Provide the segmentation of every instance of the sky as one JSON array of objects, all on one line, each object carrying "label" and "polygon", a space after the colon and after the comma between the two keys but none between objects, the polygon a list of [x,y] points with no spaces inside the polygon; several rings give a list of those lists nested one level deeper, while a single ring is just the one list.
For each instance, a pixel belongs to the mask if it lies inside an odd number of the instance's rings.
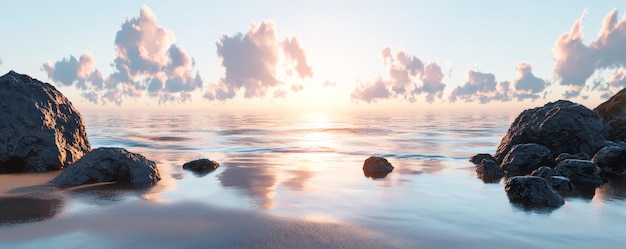
[{"label": "sky", "polygon": [[3,2],[0,47],[0,74],[13,70],[53,84],[81,110],[190,110],[213,111],[276,110],[306,111],[355,110],[410,111],[521,110],[561,99],[568,99],[593,108],[626,85],[626,23],[624,16],[626,1],[302,1],[52,1],[26,1]]}]

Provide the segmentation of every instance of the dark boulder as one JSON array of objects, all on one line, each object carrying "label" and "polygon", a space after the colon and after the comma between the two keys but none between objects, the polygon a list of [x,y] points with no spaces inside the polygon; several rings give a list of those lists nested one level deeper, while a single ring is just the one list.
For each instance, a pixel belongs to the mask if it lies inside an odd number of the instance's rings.
[{"label": "dark boulder", "polygon": [[561,176],[552,168],[545,166],[543,166],[531,172],[530,176],[538,176],[543,178],[549,182],[552,187],[556,190],[561,190],[570,191],[574,189],[574,185],[570,181],[568,178]]},{"label": "dark boulder", "polygon": [[219,163],[216,162],[209,159],[200,159],[192,161],[183,164],[183,169],[189,170],[193,172],[198,175],[205,175],[213,171],[219,167]]},{"label": "dark boulder", "polygon": [[559,176],[559,175],[553,168],[546,166],[542,166],[535,170],[530,173],[531,176],[539,176],[547,180],[553,176]]},{"label": "dark boulder", "polygon": [[626,168],[626,148],[623,144],[619,143],[614,143],[603,148],[598,151],[591,160],[592,162],[596,163],[599,168],[605,173],[610,172],[616,174],[622,174]]},{"label": "dark boulder", "polygon": [[555,163],[552,154],[548,148],[539,144],[529,143],[531,144],[517,144],[513,146],[509,152],[503,159],[501,166],[508,176],[512,176],[525,175],[529,174],[534,170],[542,166],[554,166]]},{"label": "dark boulder", "polygon": [[470,160],[470,162],[474,163],[476,165],[480,164],[484,159],[495,161],[495,158],[490,154],[484,153],[480,153],[476,155],[471,157]]},{"label": "dark boulder", "polygon": [[605,102],[596,107],[594,110],[601,117],[612,127],[612,130],[609,137],[610,140],[619,141],[626,141],[626,88],[624,88]]},{"label": "dark boulder", "polygon": [[476,170],[478,178],[482,179],[486,183],[495,183],[499,182],[504,175],[504,171],[494,160],[490,159],[484,159],[477,165]]},{"label": "dark boulder", "polygon": [[161,179],[158,169],[153,161],[147,159],[143,156],[139,154],[129,152],[121,148],[98,148],[88,153],[75,163],[68,167],[58,176],[50,182],[61,187],[68,187],[103,182],[153,183]]},{"label": "dark boulder", "polygon": [[549,103],[541,107],[525,110],[514,120],[498,148],[494,156],[497,162],[501,163],[514,146],[518,144],[535,143],[543,145],[550,149],[553,155],[558,155],[562,153],[577,153],[582,152],[592,155],[598,150],[603,147],[611,129],[609,125],[595,112],[581,105],[565,100],[558,101]]},{"label": "dark boulder", "polygon": [[72,105],[70,101],[51,85],[47,83],[43,83],[26,75],[11,71],[0,78],[0,172],[38,172],[63,169],[75,162],[91,149],[85,130],[82,117]]},{"label": "dark boulder", "polygon": [[566,153],[562,153],[555,158],[555,161],[557,164],[562,161],[569,159],[589,160],[592,158],[587,154],[583,152],[581,152],[574,154]]},{"label": "dark boulder", "polygon": [[393,171],[394,168],[385,158],[372,156],[365,160],[363,167],[363,172],[366,177],[377,178],[384,178],[388,174]]},{"label": "dark boulder", "polygon": [[516,176],[510,178],[506,181],[505,190],[509,199],[511,202],[521,204],[527,207],[559,207],[563,205],[564,201],[561,195],[558,194],[544,178],[536,176]]},{"label": "dark boulder", "polygon": [[600,175],[600,169],[594,162],[586,160],[568,159],[558,164],[555,168],[556,172],[563,176],[568,178],[576,185],[584,185],[593,187],[597,187],[603,185],[603,181]]}]

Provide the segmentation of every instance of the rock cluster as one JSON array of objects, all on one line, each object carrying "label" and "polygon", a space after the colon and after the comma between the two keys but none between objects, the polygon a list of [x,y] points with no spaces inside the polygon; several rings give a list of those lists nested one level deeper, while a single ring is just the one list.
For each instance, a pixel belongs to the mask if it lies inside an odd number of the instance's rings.
[{"label": "rock cluster", "polygon": [[564,203],[560,193],[572,191],[578,187],[586,189],[599,187],[605,182],[604,175],[609,174],[622,174],[626,168],[626,130],[626,90],[622,90],[615,96],[595,109],[591,110],[579,104],[564,100],[549,103],[541,107],[525,110],[515,119],[492,157],[488,154],[478,154],[469,160],[477,165],[476,174],[486,182],[499,182],[502,176],[506,176],[505,188],[510,201],[528,206],[558,207]]},{"label": "rock cluster", "polygon": [[0,173],[13,172],[38,172],[56,170],[64,170],[52,183],[65,187],[101,182],[118,181],[134,183],[143,183],[160,181],[160,176],[155,163],[138,154],[132,153],[120,148],[99,148],[92,151],[80,113],[72,106],[71,102],[50,84],[41,82],[28,76],[11,71],[0,78],[0,137]]}]

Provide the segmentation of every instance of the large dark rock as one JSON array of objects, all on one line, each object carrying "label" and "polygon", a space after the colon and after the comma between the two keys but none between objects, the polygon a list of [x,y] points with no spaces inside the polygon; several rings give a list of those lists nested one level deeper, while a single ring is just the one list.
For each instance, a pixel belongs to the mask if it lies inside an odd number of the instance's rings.
[{"label": "large dark rock", "polygon": [[139,154],[129,152],[121,148],[98,148],[88,153],[74,164],[68,167],[58,176],[50,182],[61,187],[68,187],[101,182],[117,182],[140,183],[151,183],[156,182],[161,179],[158,169],[153,161],[147,159],[143,156]]},{"label": "large dark rock", "polygon": [[516,176],[508,179],[506,183],[505,190],[509,199],[511,202],[521,204],[528,207],[559,207],[563,205],[564,201],[561,195],[558,194],[544,178],[536,176]]},{"label": "large dark rock", "polygon": [[598,151],[591,160],[593,162],[597,164],[603,172],[607,173],[609,172],[617,174],[622,174],[626,169],[626,145],[619,143],[615,143],[606,146]]},{"label": "large dark rock", "polygon": [[363,167],[363,172],[366,177],[377,178],[384,178],[388,174],[393,171],[394,168],[385,158],[372,156],[365,160]]},{"label": "large dark rock", "polygon": [[579,104],[564,100],[549,103],[541,107],[526,110],[519,115],[513,122],[498,148],[494,156],[497,162],[501,163],[504,158],[516,144],[535,143],[543,145],[550,149],[553,155],[559,155],[562,153],[569,153],[574,154],[582,152],[592,155],[602,147],[611,129],[609,125],[595,112]]},{"label": "large dark rock", "polygon": [[529,144],[517,144],[513,146],[509,152],[503,159],[501,166],[508,176],[514,176],[531,174],[530,173],[534,170],[542,166],[554,166],[555,163],[551,151],[546,147],[539,144],[531,143]]},{"label": "large dark rock", "polygon": [[604,183],[600,175],[601,170],[596,164],[591,161],[585,160],[572,159],[568,159],[559,163],[555,168],[555,171],[561,175],[570,179],[570,181],[577,185],[585,185],[595,187],[601,186]]},{"label": "large dark rock", "polygon": [[618,141],[626,141],[626,88],[620,91],[605,102],[596,107],[594,111],[598,113],[612,128],[609,138],[611,140]]},{"label": "large dark rock", "polygon": [[18,172],[22,171],[37,172],[62,169],[75,162],[91,149],[85,130],[82,117],[67,98],[65,97],[50,84],[44,83],[25,75],[11,71],[0,78],[0,172]]},{"label": "large dark rock", "polygon": [[476,170],[478,178],[482,179],[486,183],[498,183],[504,175],[504,170],[492,159],[484,159],[477,165]]},{"label": "large dark rock", "polygon": [[207,174],[213,171],[219,167],[219,163],[216,162],[209,159],[196,159],[198,160],[191,161],[184,164],[183,165],[183,169],[189,170],[193,172],[194,172],[194,174],[202,176]]}]

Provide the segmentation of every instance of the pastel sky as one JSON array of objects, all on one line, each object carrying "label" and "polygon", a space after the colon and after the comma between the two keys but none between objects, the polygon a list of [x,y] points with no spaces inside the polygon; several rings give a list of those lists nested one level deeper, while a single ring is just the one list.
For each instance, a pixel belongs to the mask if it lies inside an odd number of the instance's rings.
[{"label": "pastel sky", "polygon": [[625,1],[99,1],[26,1],[3,2],[0,47],[0,74],[14,70],[54,84],[80,109],[140,110],[148,108],[210,110],[409,110],[524,109],[560,99],[568,99],[594,107],[626,85],[626,23],[623,13],[626,9]]}]

